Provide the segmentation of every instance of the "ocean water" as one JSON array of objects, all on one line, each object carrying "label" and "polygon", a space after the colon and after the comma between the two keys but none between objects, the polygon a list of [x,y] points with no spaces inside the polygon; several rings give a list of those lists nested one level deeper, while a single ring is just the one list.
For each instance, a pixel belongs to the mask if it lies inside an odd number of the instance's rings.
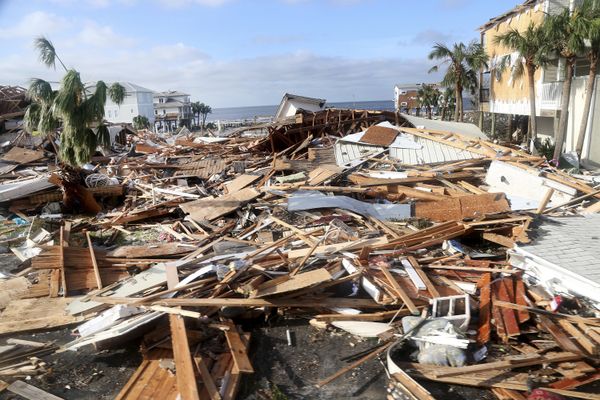
[{"label": "ocean water", "polygon": [[[225,108],[214,108],[212,113],[207,116],[207,121],[218,121],[249,120],[273,117],[277,110],[278,105],[268,105],[264,106],[239,107]],[[339,102],[327,103],[325,107],[357,109],[362,109],[382,111],[394,111],[394,101],[357,101],[355,102]]]}]

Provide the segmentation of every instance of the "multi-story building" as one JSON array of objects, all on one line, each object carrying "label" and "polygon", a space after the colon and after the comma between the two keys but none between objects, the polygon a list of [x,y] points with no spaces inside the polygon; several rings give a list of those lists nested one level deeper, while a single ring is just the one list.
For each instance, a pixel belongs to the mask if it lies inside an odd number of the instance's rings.
[{"label": "multi-story building", "polygon": [[[511,29],[524,30],[532,23],[539,24],[543,22],[546,16],[558,12],[566,7],[573,8],[578,0],[528,0],[505,13],[492,19],[480,27],[481,42],[490,57],[489,69],[481,72],[480,99],[480,111],[495,114],[530,116],[528,85],[526,73],[517,77],[510,68],[518,62],[518,53],[495,43],[495,37]],[[554,138],[559,119],[563,80],[563,61],[557,57],[546,65],[538,69],[535,74],[537,132],[540,139]],[[585,84],[589,75],[589,62],[583,57],[577,60],[575,70],[568,113],[568,123],[564,151],[575,151],[585,98]],[[582,162],[589,165],[600,164],[600,101],[597,88],[592,95],[592,109],[589,116],[588,125],[581,157]],[[506,56],[510,56],[509,67],[501,72],[497,68],[500,62]],[[596,89],[598,86],[598,78],[596,77]]]},{"label": "multi-story building", "polygon": [[191,128],[192,117],[193,117],[191,108],[190,95],[179,91],[167,91],[165,92],[159,92],[154,94],[154,114],[157,128],[166,131],[173,131],[181,126],[185,126]]},{"label": "multi-story building", "polygon": [[144,116],[149,119],[151,126],[154,122],[153,91],[135,84],[128,82],[119,82],[125,89],[125,96],[122,104],[118,105],[108,98],[105,105],[105,118],[108,122],[115,123],[133,123],[133,118],[139,115]]},{"label": "multi-story building", "polygon": [[[403,113],[411,114],[416,113],[420,106],[419,99],[419,91],[423,84],[419,83],[420,84],[396,84],[394,87],[394,97],[395,109]],[[426,84],[438,89],[442,88],[436,83],[429,83],[431,84]]]},{"label": "multi-story building", "polygon": [[415,110],[419,106],[418,95],[418,91],[421,85],[422,84],[396,84],[394,88],[394,95],[395,109],[401,112],[407,113],[411,113],[411,110]]}]

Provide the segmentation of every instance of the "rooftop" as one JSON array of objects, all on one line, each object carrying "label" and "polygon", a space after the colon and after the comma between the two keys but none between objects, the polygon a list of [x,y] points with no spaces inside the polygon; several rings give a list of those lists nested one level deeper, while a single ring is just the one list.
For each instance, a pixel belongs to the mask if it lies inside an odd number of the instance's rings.
[{"label": "rooftop", "polygon": [[591,214],[591,215],[556,218],[548,218],[545,223],[540,226],[538,237],[532,244],[520,247],[530,253],[563,268],[600,284],[600,214]]},{"label": "rooftop", "polygon": [[158,97],[164,97],[183,96],[189,96],[189,94],[182,92],[174,90],[171,91],[157,92],[154,93],[153,97],[157,98]]}]

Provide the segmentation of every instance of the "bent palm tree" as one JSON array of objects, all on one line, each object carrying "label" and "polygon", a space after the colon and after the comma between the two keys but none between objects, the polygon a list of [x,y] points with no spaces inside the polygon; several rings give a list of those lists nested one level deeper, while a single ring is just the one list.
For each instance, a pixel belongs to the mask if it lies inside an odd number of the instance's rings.
[{"label": "bent palm tree", "polygon": [[[528,78],[528,87],[530,108],[529,129],[529,138],[535,140],[537,136],[535,89],[535,71],[542,65],[546,63],[549,50],[545,35],[545,31],[542,26],[537,26],[532,23],[522,32],[513,29],[495,37],[493,42],[504,46],[513,51],[518,53],[518,62],[512,72],[514,77],[520,77],[525,71]],[[500,70],[504,69],[511,56],[505,56],[500,64]]]},{"label": "bent palm tree", "polygon": [[28,96],[33,100],[25,115],[25,125],[28,132],[48,135],[52,133],[62,124],[62,130],[59,151],[59,157],[64,163],[74,166],[85,164],[90,160],[98,145],[110,146],[110,138],[107,127],[104,123],[105,105],[108,96],[117,104],[121,104],[125,96],[125,89],[116,82],[109,87],[102,80],[90,85],[85,85],[81,79],[79,72],[73,69],[67,69],[62,61],[58,56],[53,45],[48,39],[41,37],[35,40],[35,45],[40,54],[40,59],[46,66],[55,68],[57,59],[66,72],[62,79],[58,90],[53,90],[51,84],[41,79],[33,79],[28,90]]},{"label": "bent palm tree", "polygon": [[590,69],[588,79],[587,79],[583,111],[577,138],[576,149],[578,156],[581,156],[586,134],[591,106],[592,96],[594,89],[600,56],[600,5],[598,0],[584,0],[580,10],[580,24],[579,28],[585,31],[588,40],[586,54],[588,60],[590,64]]},{"label": "bent palm tree", "polygon": [[553,160],[557,163],[561,155],[568,122],[567,117],[576,58],[578,54],[582,53],[585,48],[585,40],[587,33],[586,24],[582,22],[580,8],[576,7],[572,13],[568,8],[564,8],[559,14],[549,15],[544,22],[544,27],[548,39],[548,43],[552,43],[552,49],[565,60],[565,74],[563,82],[558,129],[555,136],[555,148],[553,156]]},{"label": "bent palm tree", "polygon": [[463,121],[464,113],[463,101],[462,96],[465,88],[473,92],[477,85],[477,73],[483,67],[487,67],[488,57],[484,49],[480,44],[473,42],[467,45],[461,42],[455,44],[450,48],[440,43],[436,43],[429,55],[429,59],[443,60],[440,64],[431,68],[429,73],[438,71],[440,66],[447,64],[447,70],[441,82],[443,86],[450,86],[455,88],[455,97],[456,101],[454,117],[455,121]]}]

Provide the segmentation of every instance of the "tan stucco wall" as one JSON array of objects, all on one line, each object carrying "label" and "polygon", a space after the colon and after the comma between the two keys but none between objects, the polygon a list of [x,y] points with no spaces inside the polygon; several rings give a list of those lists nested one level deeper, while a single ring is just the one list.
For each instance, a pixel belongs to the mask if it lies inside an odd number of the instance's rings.
[{"label": "tan stucco wall", "polygon": [[[494,43],[495,37],[512,29],[516,29],[520,31],[526,30],[530,23],[538,24],[542,22],[544,17],[543,8],[543,1],[537,7],[536,11],[534,5],[518,14],[507,19],[484,31],[483,44],[491,60],[497,56],[501,57],[512,53],[512,50],[500,45]],[[501,79],[497,81],[493,72],[490,81],[490,88],[491,98],[495,101],[524,101],[528,103],[528,87],[526,74],[521,77],[521,78],[510,80],[511,73],[508,67],[502,75]],[[542,71],[538,69],[535,76],[536,82],[540,80]]]}]

